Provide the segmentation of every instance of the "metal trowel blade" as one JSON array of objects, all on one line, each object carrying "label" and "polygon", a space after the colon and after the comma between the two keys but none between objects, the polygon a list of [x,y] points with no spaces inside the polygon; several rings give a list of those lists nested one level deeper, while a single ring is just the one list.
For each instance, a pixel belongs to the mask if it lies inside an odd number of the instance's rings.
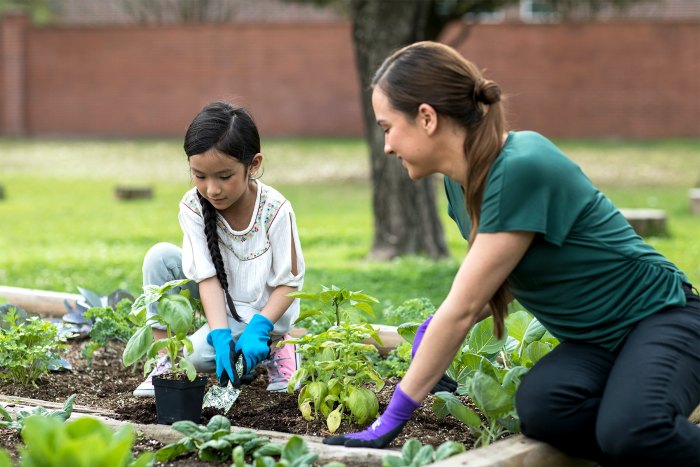
[{"label": "metal trowel blade", "polygon": [[231,409],[240,394],[240,389],[234,388],[230,381],[225,388],[215,384],[211,387],[205,395],[204,398],[202,407],[212,407],[217,409],[221,409],[226,413]]}]

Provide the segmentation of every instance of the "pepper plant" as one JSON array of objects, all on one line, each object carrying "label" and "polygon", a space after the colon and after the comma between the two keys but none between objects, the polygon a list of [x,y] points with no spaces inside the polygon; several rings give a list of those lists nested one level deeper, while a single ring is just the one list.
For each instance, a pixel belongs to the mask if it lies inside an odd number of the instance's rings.
[{"label": "pepper plant", "polygon": [[[125,366],[129,367],[144,357],[148,358],[144,366],[144,376],[148,374],[157,361],[160,351],[165,350],[172,365],[170,372],[177,377],[186,378],[193,382],[196,376],[196,370],[190,361],[184,358],[183,348],[192,353],[193,347],[188,335],[195,323],[195,309],[199,307],[199,302],[190,298],[189,290],[181,288],[189,279],[169,281],[162,286],[148,285],[144,287],[144,293],[134,301],[129,317],[139,327],[127,343],[123,353],[122,359]],[[167,337],[155,341],[151,329],[156,323],[165,326]],[[158,303],[158,315],[147,317],[146,308],[153,303]],[[180,287],[179,293],[166,294],[170,291]]]},{"label": "pepper plant", "polygon": [[[377,417],[378,401],[375,393],[383,389],[384,381],[374,367],[371,355],[379,353],[376,347],[363,341],[370,338],[382,344],[377,331],[368,322],[352,322],[359,312],[374,317],[371,303],[379,303],[377,299],[368,295],[333,286],[316,293],[294,292],[287,296],[308,300],[317,306],[302,313],[299,320],[312,316],[320,316],[332,324],[325,332],[309,333],[299,338],[284,341],[278,345],[292,343],[297,345],[297,351],[302,357],[302,364],[289,380],[288,391],[293,392],[297,384],[301,384],[298,400],[298,405],[305,420],[315,419],[320,411],[325,420],[330,432],[336,432],[344,416],[362,425]],[[374,384],[374,391],[368,388],[368,384]]]},{"label": "pepper plant", "polygon": [[447,372],[449,376],[458,382],[457,395],[469,396],[486,420],[484,420],[473,410],[463,404],[459,398],[448,392],[436,392],[433,408],[439,417],[451,414],[467,425],[476,438],[475,446],[488,445],[506,432],[515,433],[520,432],[519,421],[515,408],[515,395],[523,375],[543,356],[558,344],[557,339],[547,332],[538,320],[524,310],[510,314],[506,319],[506,331],[503,339],[496,339],[493,333],[493,318],[488,318],[476,324],[469,333],[465,344],[455,357]]}]

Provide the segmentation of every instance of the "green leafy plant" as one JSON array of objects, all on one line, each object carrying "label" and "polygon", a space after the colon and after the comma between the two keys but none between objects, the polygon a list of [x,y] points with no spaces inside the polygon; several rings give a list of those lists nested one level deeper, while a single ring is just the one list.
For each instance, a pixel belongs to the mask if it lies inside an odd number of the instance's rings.
[{"label": "green leafy plant", "polygon": [[376,368],[377,372],[385,378],[403,378],[408,369],[411,358],[411,351],[412,347],[410,343],[406,342],[400,342],[396,347],[389,352],[385,359],[378,356],[372,356],[375,368]]},{"label": "green leafy plant", "polygon": [[132,305],[132,301],[123,298],[115,307],[109,306],[91,308],[84,312],[84,317],[94,321],[89,334],[90,342],[85,345],[82,350],[82,355],[88,360],[88,364],[92,365],[92,356],[95,351],[100,348],[106,347],[110,341],[116,341],[127,342],[136,331],[138,327],[129,317]]},{"label": "green leafy plant", "polygon": [[41,319],[37,316],[23,316],[17,308],[10,307],[3,316],[3,325],[0,329],[0,379],[10,380],[22,384],[31,384],[36,386],[36,380],[50,371],[52,362],[60,360],[60,352],[66,349],[67,345],[65,343],[67,335],[61,332],[57,326]]},{"label": "green leafy plant", "polygon": [[26,466],[62,467],[69,466],[87,466],[142,467],[152,465],[152,453],[144,453],[134,459],[132,453],[134,431],[132,425],[126,425],[113,433],[111,429],[98,419],[85,417],[64,423],[56,418],[33,415],[25,419],[22,435],[25,445],[20,451],[20,465]]},{"label": "green leafy plant", "polygon": [[[271,443],[269,439],[261,436],[251,430],[239,430],[231,433],[231,423],[226,417],[219,415],[214,415],[206,426],[199,425],[191,421],[177,421],[171,426],[177,431],[186,435],[176,443],[169,444],[158,450],[155,455],[156,460],[160,462],[167,462],[173,459],[197,451],[198,458],[205,462],[214,462],[219,463],[232,461],[232,466],[239,467],[247,467],[246,459],[254,461],[254,466],[287,467],[302,467],[311,466],[317,459],[317,454],[311,453],[302,438],[293,435],[286,444]],[[327,467],[338,467],[343,464],[327,464]]]},{"label": "green leafy plant", "polygon": [[0,467],[12,467],[12,465],[10,457],[6,450],[0,448]]},{"label": "green leafy plant", "polygon": [[417,439],[410,439],[402,446],[401,457],[393,455],[387,455],[383,457],[382,462],[383,467],[416,467],[428,465],[448,458],[465,451],[464,445],[453,441],[448,441],[443,443],[436,449],[431,445],[422,445]]},{"label": "green leafy plant", "polygon": [[0,427],[21,431],[27,418],[34,415],[42,416],[56,419],[65,422],[71,415],[76,394],[73,394],[65,401],[62,409],[58,410],[49,410],[41,406],[33,408],[29,410],[19,410],[14,421],[8,411],[0,403]]},{"label": "green leafy plant", "polygon": [[427,317],[435,312],[436,308],[428,298],[424,297],[407,299],[399,305],[386,307],[382,312],[382,322],[389,325],[400,325],[409,322],[417,322],[422,323]]},{"label": "green leafy plant", "polygon": [[[147,356],[147,360],[144,366],[144,375],[148,374],[156,363],[160,351],[164,350],[167,354],[172,365],[170,372],[176,377],[186,378],[193,382],[196,376],[196,369],[182,354],[184,348],[189,352],[193,351],[192,344],[188,336],[195,322],[195,312],[198,302],[192,299],[187,289],[181,288],[188,279],[171,281],[161,286],[148,285],[144,287],[144,293],[135,300],[131,308],[129,318],[136,324],[138,328],[128,341],[124,350],[122,358],[124,365],[128,367]],[[151,328],[156,324],[165,326],[167,337],[162,339],[154,340]],[[158,315],[147,318],[146,307],[153,303],[158,303]],[[180,288],[179,294],[166,294],[169,290]]]},{"label": "green leafy plant", "polygon": [[[309,300],[318,305],[305,313],[300,319],[310,316],[320,316],[333,323],[326,331],[316,334],[308,333],[300,338],[287,340],[278,345],[293,343],[297,345],[297,352],[302,355],[302,365],[290,378],[288,389],[292,393],[297,384],[301,384],[298,400],[298,405],[305,420],[316,419],[320,410],[330,431],[335,433],[345,415],[363,425],[377,416],[378,402],[375,392],[382,389],[385,383],[374,367],[371,355],[379,353],[376,347],[363,342],[370,337],[382,345],[377,331],[367,322],[347,323],[357,311],[373,317],[371,303],[379,303],[374,297],[333,286],[318,293],[295,292],[288,296]],[[374,383],[374,392],[366,386]]]},{"label": "green leafy plant", "polygon": [[457,394],[469,396],[479,410],[484,420],[472,409],[464,405],[458,397],[448,392],[437,392],[432,408],[439,417],[451,414],[467,425],[471,432],[476,435],[475,445],[487,445],[507,432],[516,433],[520,431],[519,422],[515,408],[515,394],[523,376],[532,365],[559,343],[557,339],[547,332],[537,319],[523,310],[510,314],[506,320],[506,334],[503,339],[496,339],[492,333],[493,319],[488,318],[476,324],[470,332],[465,344],[457,354],[448,370],[448,375],[458,382]]}]

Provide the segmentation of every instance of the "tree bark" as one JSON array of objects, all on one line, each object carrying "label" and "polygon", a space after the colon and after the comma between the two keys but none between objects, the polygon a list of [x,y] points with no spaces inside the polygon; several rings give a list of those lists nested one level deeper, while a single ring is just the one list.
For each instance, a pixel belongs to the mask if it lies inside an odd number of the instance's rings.
[{"label": "tree bark", "polygon": [[448,255],[442,224],[437,212],[434,180],[431,176],[414,183],[396,158],[383,154],[384,136],[376,122],[371,104],[371,78],[384,59],[394,50],[419,40],[433,39],[428,31],[434,26],[433,17],[434,6],[431,0],[404,1],[400,0],[351,0],[350,4],[354,50],[361,87],[363,115],[370,149],[373,196],[374,233],[371,257],[378,259],[389,259],[397,256],[411,254],[426,254],[434,259]]}]

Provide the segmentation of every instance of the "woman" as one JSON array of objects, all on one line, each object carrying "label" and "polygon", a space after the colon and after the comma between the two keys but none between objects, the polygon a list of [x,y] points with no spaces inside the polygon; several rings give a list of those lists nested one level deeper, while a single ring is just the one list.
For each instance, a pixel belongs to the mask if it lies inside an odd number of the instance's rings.
[{"label": "woman", "polygon": [[384,447],[396,437],[426,394],[441,378],[474,322],[492,314],[496,336],[502,336],[507,305],[514,297],[562,342],[524,377],[515,401],[524,434],[545,441],[572,455],[592,459],[606,465],[700,466],[700,429],[686,419],[700,401],[700,300],[685,274],[637,236],[619,211],[553,143],[535,132],[507,132],[499,85],[483,78],[478,68],[446,45],[422,41],[399,50],[385,60],[374,77],[372,102],[378,124],[385,132],[385,153],[397,156],[413,180],[437,173],[444,174],[450,214],[471,246],[443,303],[422,328],[423,336],[410,367],[384,413],[365,431],[326,438],[325,443],[352,446]]}]

